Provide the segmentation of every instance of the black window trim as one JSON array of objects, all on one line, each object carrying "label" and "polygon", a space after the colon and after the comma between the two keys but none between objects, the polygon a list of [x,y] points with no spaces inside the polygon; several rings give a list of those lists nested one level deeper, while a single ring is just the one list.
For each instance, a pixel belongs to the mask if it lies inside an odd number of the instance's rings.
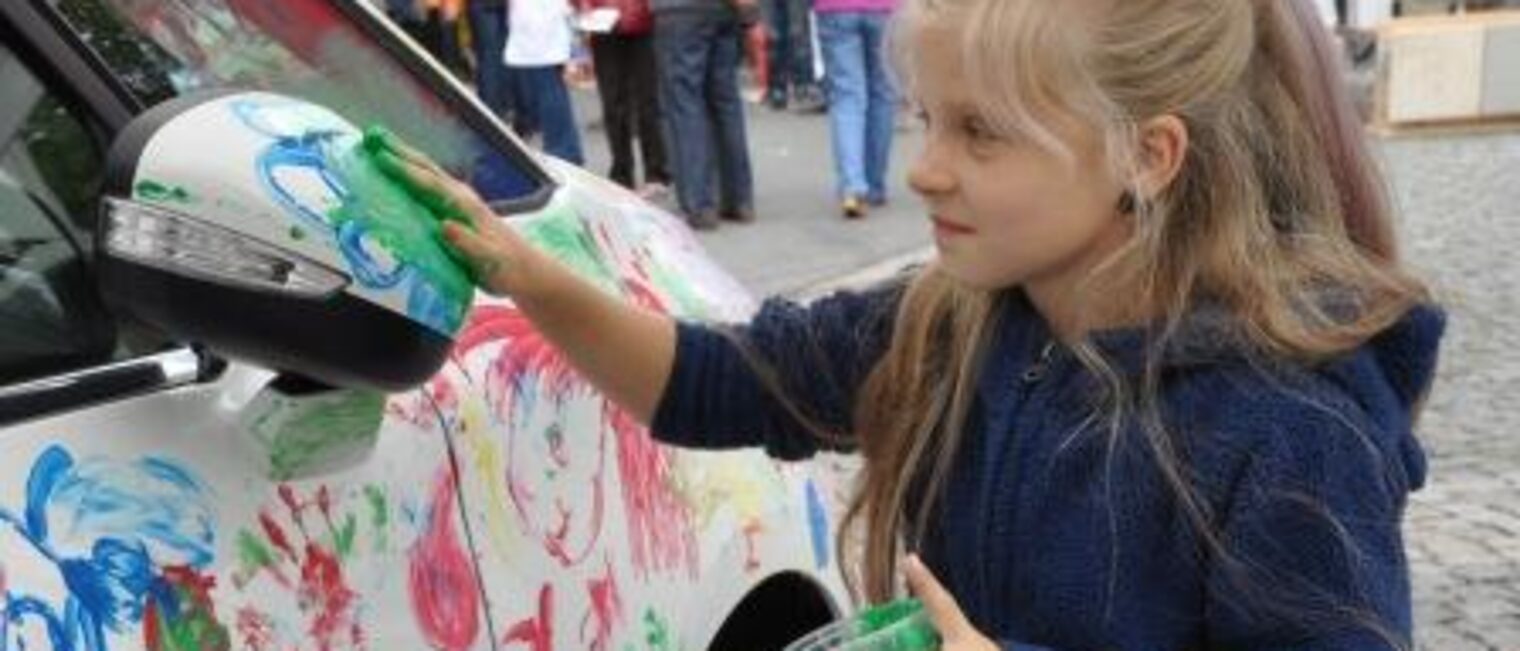
[{"label": "black window trim", "polygon": [[[486,140],[486,144],[502,152],[528,176],[539,184],[538,190],[517,199],[492,202],[492,210],[505,217],[536,210],[548,204],[559,184],[519,139],[485,107],[483,103],[428,53],[365,0],[329,0],[332,6],[380,47],[409,74],[438,97],[464,124]],[[32,5],[42,13],[78,56],[89,62],[97,77],[110,87],[115,96],[124,100],[134,116],[150,108],[138,101],[92,48],[71,29],[66,20],[48,0],[31,0]],[[114,130],[122,129],[124,123],[111,125]]]}]

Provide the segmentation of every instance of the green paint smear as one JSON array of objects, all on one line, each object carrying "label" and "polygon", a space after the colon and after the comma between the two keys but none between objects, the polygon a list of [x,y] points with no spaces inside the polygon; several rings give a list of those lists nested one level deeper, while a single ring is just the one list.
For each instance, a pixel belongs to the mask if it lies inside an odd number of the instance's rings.
[{"label": "green paint smear", "polygon": [[668,624],[653,610],[649,608],[644,615],[644,621],[646,629],[646,634],[645,638],[649,649],[657,651],[670,651],[674,649],[673,642],[670,636]]},{"label": "green paint smear", "polygon": [[617,275],[610,264],[602,256],[600,250],[585,224],[573,212],[562,210],[545,212],[543,218],[526,225],[523,236],[574,270],[581,276],[597,284],[605,290],[616,292],[618,288]]},{"label": "green paint smear", "polygon": [[312,405],[283,424],[271,441],[270,459],[271,473],[276,480],[286,480],[292,478],[331,451],[362,442],[377,435],[382,421],[386,397],[383,393],[366,391],[343,391],[339,397]]},{"label": "green paint smear", "polygon": [[386,496],[380,488],[371,484],[364,486],[363,491],[370,508],[370,524],[377,532],[376,545],[376,551],[383,551],[387,546],[387,534],[389,519],[389,509]]},{"label": "green paint smear", "polygon": [[215,619],[207,604],[198,602],[188,590],[179,589],[179,604],[183,611],[179,618],[172,620],[159,613],[160,639],[152,651],[222,651],[232,648],[231,637],[226,627]]},{"label": "green paint smear", "polygon": [[652,261],[648,269],[652,282],[675,300],[682,316],[695,317],[707,317],[709,312],[708,305],[692,289],[689,283],[676,274],[671,273],[669,269],[657,262]]},{"label": "green paint smear", "polygon": [[141,198],[158,202],[189,203],[193,200],[191,194],[183,187],[146,179],[135,184],[135,195]]},{"label": "green paint smear", "polygon": [[449,310],[444,319],[454,331],[462,323],[473,299],[474,280],[457,255],[444,245],[440,233],[440,216],[435,214],[396,172],[397,162],[388,148],[368,143],[374,139],[368,136],[337,150],[330,161],[336,173],[347,182],[356,201],[343,204],[331,210],[327,216],[335,231],[351,221],[360,223],[375,243],[384,249],[400,263],[410,265],[438,292]]},{"label": "green paint smear", "polygon": [[240,530],[237,539],[237,543],[240,561],[245,572],[250,572],[267,567],[273,566],[275,562],[275,557],[272,551],[257,536],[246,530]]},{"label": "green paint smear", "polygon": [[353,545],[357,530],[357,519],[350,513],[344,518],[343,523],[333,534],[332,548],[336,549],[340,558],[346,560],[352,556]]}]

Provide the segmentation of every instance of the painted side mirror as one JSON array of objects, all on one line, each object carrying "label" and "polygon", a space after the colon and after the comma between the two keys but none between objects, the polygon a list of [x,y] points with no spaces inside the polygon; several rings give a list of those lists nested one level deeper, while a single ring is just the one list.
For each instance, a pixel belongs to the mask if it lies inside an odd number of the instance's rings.
[{"label": "painted side mirror", "polygon": [[381,172],[364,146],[362,131],[323,106],[261,91],[186,96],[151,109],[127,126],[110,149],[98,239],[98,280],[109,305],[185,340],[198,342],[221,354],[338,387],[395,391],[415,386],[432,376],[445,360],[473,301],[473,284],[438,241],[438,220]]}]

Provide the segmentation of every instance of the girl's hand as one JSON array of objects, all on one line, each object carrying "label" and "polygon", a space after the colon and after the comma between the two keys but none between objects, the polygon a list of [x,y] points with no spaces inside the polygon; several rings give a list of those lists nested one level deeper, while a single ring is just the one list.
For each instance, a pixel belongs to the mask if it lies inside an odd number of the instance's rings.
[{"label": "girl's hand", "polygon": [[910,555],[902,562],[902,568],[911,592],[922,601],[931,621],[942,638],[942,651],[999,651],[999,645],[979,632],[968,621],[952,595],[944,588],[916,555]]},{"label": "girl's hand", "polygon": [[454,178],[425,154],[406,145],[388,131],[373,127],[366,130],[363,144],[379,168],[440,220],[442,238],[459,263],[470,271],[472,279],[481,289],[498,296],[521,294],[530,287],[532,268],[540,254],[513,230],[505,226],[470,186]]}]

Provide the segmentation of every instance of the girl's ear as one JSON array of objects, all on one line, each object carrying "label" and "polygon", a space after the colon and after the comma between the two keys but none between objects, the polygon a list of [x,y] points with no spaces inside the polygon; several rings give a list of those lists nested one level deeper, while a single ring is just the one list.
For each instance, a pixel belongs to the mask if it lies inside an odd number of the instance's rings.
[{"label": "girl's ear", "polygon": [[1139,172],[1134,190],[1139,200],[1147,202],[1165,190],[1177,177],[1186,158],[1189,146],[1189,134],[1187,124],[1179,117],[1171,113],[1146,120],[1141,126],[1138,156]]}]

